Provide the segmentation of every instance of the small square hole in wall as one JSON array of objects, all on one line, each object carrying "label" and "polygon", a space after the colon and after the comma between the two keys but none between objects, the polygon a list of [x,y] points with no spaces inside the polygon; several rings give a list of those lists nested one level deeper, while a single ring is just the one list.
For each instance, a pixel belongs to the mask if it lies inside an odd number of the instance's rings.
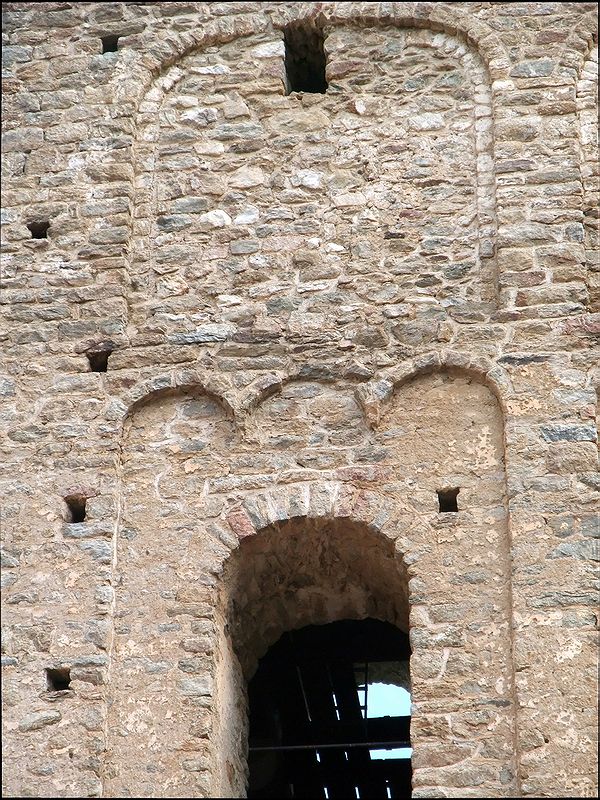
[{"label": "small square hole in wall", "polygon": [[46,674],[46,683],[48,691],[63,691],[69,689],[71,679],[69,667],[62,667],[58,668],[48,668],[45,670]]},{"label": "small square hole in wall", "polygon": [[71,523],[80,523],[85,521],[86,515],[86,507],[87,497],[81,494],[67,495],[64,499],[67,506],[69,517],[67,521]]},{"label": "small square hole in wall", "polygon": [[439,512],[445,513],[446,512],[458,512],[458,506],[457,499],[460,489],[458,488],[452,488],[448,489],[437,490],[439,508]]},{"label": "small square hole in wall", "polygon": [[102,47],[102,53],[117,52],[118,48],[118,41],[120,37],[117,35],[109,35],[101,37]]},{"label": "small square hole in wall", "polygon": [[95,351],[91,351],[86,354],[90,365],[91,371],[96,372],[107,372],[108,366],[108,359],[112,352],[109,348]]},{"label": "small square hole in wall", "polygon": [[27,224],[27,227],[31,233],[31,237],[34,239],[48,239],[48,231],[51,223],[47,220],[43,221],[33,221]]},{"label": "small square hole in wall", "polygon": [[326,58],[324,48],[324,36],[322,30],[309,25],[293,24],[285,28],[284,33],[285,55],[285,67],[287,83],[287,92],[325,93],[328,86],[326,79]]}]

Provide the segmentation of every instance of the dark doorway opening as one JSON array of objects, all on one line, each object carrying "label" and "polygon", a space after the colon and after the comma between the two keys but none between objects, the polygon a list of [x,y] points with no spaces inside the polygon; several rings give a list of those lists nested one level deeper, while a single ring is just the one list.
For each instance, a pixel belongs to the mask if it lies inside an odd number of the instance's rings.
[{"label": "dark doorway opening", "polygon": [[391,624],[369,619],[361,621],[346,620],[320,626],[309,626],[283,635],[261,660],[255,675],[249,684],[250,731],[249,750],[249,798],[405,798],[411,797],[409,637]]}]

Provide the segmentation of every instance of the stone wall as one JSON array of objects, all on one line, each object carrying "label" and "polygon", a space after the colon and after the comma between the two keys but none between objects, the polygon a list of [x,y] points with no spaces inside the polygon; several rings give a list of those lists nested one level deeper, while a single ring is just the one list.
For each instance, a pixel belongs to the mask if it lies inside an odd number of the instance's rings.
[{"label": "stone wall", "polygon": [[[597,455],[599,293],[596,4],[588,3],[156,3],[4,3],[2,352],[1,359],[4,793],[8,796],[244,796],[246,775],[246,684],[259,658],[283,631],[299,626],[374,615],[411,632],[413,796],[595,796],[598,484]],[[325,41],[327,93],[286,93],[284,31],[291,24],[318,30]],[[438,491],[459,488],[457,513],[439,513]],[[48,684],[47,669],[69,670],[69,688]]]}]

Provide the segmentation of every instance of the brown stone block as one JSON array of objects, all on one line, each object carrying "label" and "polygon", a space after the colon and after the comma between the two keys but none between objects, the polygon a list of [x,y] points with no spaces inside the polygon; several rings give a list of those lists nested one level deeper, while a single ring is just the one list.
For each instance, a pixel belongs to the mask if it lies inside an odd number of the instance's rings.
[{"label": "brown stone block", "polygon": [[573,284],[561,284],[535,289],[518,291],[515,300],[517,306],[541,305],[551,303],[575,303],[584,305],[587,299],[587,290],[584,284],[575,283]]},{"label": "brown stone block", "polygon": [[471,743],[467,743],[461,744],[445,742],[441,742],[437,745],[424,745],[416,750],[412,760],[413,769],[444,767],[450,765],[455,764],[471,757],[475,750],[475,745]]},{"label": "brown stone block", "polygon": [[576,472],[586,472],[594,470],[597,466],[598,462],[598,455],[596,445],[591,442],[581,442],[575,443],[563,442],[552,444],[549,449],[546,461],[548,471],[552,473],[565,474],[570,474]]},{"label": "brown stone block", "polygon": [[546,282],[546,272],[539,270],[532,270],[520,272],[504,272],[500,277],[499,284],[504,287],[528,287],[537,286]]},{"label": "brown stone block", "polygon": [[534,249],[505,247],[498,250],[497,263],[500,275],[506,272],[523,271],[533,270],[537,265],[534,259]]}]

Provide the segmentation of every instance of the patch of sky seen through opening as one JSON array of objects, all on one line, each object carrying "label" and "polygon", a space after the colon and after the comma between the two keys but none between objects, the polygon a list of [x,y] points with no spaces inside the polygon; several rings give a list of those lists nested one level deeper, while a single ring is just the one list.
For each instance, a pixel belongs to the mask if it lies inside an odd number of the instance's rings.
[{"label": "patch of sky seen through opening", "polygon": [[[354,665],[358,698],[363,718],[371,719],[389,717],[410,717],[411,705],[409,661],[402,662],[358,663]],[[407,747],[383,749],[370,749],[369,752],[372,760],[391,759],[411,759],[413,748]],[[340,719],[337,698],[333,695],[336,716]],[[316,760],[320,762],[320,754],[316,751]]]},{"label": "patch of sky seen through opening", "polygon": [[[411,697],[406,688],[391,684],[379,683],[368,683],[368,703],[366,711],[366,718],[378,718],[388,716],[410,716],[411,710]],[[408,758],[412,757],[412,748],[395,748],[391,749],[369,750],[372,759]]]},{"label": "patch of sky seen through opening", "polygon": [[[411,712],[410,677],[408,660],[400,662],[384,662],[365,664],[355,664],[355,672],[358,695],[363,717],[369,719],[387,717],[410,716]],[[412,748],[377,749],[369,750],[372,759],[410,759],[412,755]]]}]

